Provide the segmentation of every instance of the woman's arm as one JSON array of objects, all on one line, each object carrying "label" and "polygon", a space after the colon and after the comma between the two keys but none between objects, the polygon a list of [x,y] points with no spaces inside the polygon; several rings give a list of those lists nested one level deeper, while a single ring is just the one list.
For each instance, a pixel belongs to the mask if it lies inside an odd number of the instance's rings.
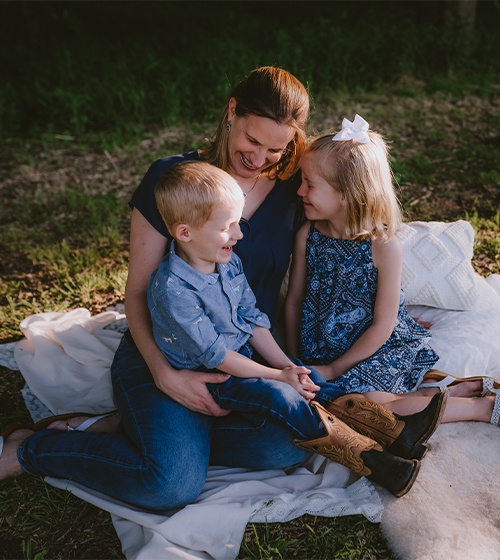
[{"label": "woman's arm", "polygon": [[373,323],[357,340],[345,354],[327,366],[322,366],[317,369],[329,380],[340,376],[362,361],[374,354],[388,339],[392,333],[396,323],[400,301],[402,270],[402,248],[399,239],[393,235],[386,243],[380,240],[374,241],[372,247],[373,260],[378,272],[377,290],[374,308]]},{"label": "woman's arm", "polygon": [[285,315],[285,335],[287,351],[292,356],[299,357],[299,330],[302,313],[302,308],[306,291],[306,241],[310,225],[307,221],[296,234],[293,256],[289,276],[288,290],[287,292],[284,311]]},{"label": "woman's arm", "polygon": [[134,209],[132,213],[130,241],[130,260],[125,295],[127,322],[133,338],[141,354],[144,358],[151,372],[157,387],[176,401],[193,411],[211,415],[220,416],[228,413],[217,405],[206,388],[208,382],[222,382],[226,380],[226,376],[219,374],[209,374],[184,370],[176,370],[167,361],[154,341],[150,314],[147,302],[147,290],[151,273],[157,268],[167,248],[167,241],[142,215],[138,210]]}]

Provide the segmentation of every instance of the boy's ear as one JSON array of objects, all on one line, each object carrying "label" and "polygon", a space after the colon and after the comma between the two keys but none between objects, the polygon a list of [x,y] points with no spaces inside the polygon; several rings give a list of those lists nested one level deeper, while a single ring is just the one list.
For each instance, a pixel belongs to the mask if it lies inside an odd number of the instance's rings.
[{"label": "boy's ear", "polygon": [[182,242],[189,242],[191,239],[191,229],[189,225],[184,223],[179,223],[174,226],[173,236],[177,241]]}]

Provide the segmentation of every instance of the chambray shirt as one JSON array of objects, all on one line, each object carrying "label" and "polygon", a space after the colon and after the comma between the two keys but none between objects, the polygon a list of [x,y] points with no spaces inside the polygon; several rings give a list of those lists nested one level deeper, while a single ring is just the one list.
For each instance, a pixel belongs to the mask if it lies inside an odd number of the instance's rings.
[{"label": "chambray shirt", "polygon": [[163,258],[158,269],[152,273],[148,289],[148,303],[151,314],[155,341],[169,362],[176,368],[196,369],[203,365],[208,369],[216,368],[225,359],[227,350],[239,351],[249,339],[255,326],[270,328],[269,318],[255,307],[256,300],[243,272],[241,261],[237,255],[233,253],[228,264],[217,264],[218,272],[210,274],[201,273],[189,265],[175,254],[175,241],[172,241],[169,253]]}]

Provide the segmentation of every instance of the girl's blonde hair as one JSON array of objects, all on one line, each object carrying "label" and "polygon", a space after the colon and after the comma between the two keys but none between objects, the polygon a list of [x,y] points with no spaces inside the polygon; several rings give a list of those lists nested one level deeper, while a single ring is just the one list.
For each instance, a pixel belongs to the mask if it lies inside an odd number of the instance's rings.
[{"label": "girl's blonde hair", "polygon": [[346,235],[352,239],[373,239],[378,238],[387,239],[397,231],[402,219],[401,208],[394,189],[393,176],[388,159],[388,149],[381,135],[375,132],[369,131],[370,142],[364,143],[352,140],[333,141],[331,134],[318,137],[312,140],[307,149],[307,153],[317,154],[318,173],[334,188],[340,192],[346,206]]},{"label": "girl's blonde hair", "polygon": [[170,234],[173,235],[173,228],[180,223],[186,223],[198,230],[209,220],[215,205],[227,204],[233,207],[244,204],[244,195],[237,183],[228,173],[206,162],[194,161],[185,161],[173,165],[162,175],[155,187],[155,197],[158,209]]},{"label": "girl's blonde hair", "polygon": [[295,133],[293,138],[286,147],[282,156],[279,161],[268,168],[264,173],[271,179],[286,179],[292,176],[299,168],[299,161],[306,147],[306,125],[309,115],[309,95],[303,84],[288,71],[273,66],[264,66],[254,70],[234,87],[230,94],[217,129],[210,141],[210,145],[202,152],[201,157],[206,161],[224,170],[229,170],[228,145],[228,132],[226,128],[228,115],[228,105],[231,98],[236,98],[236,114],[239,118],[251,115],[268,118],[279,124],[287,125],[294,129]]}]

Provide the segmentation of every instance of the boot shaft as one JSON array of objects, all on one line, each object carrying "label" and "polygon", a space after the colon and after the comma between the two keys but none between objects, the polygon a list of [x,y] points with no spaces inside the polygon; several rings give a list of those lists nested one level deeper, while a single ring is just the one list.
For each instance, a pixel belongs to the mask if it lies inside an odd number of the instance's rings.
[{"label": "boot shaft", "polygon": [[311,405],[315,408],[325,428],[327,435],[312,440],[300,441],[294,441],[298,446],[321,455],[331,460],[347,467],[360,476],[364,476],[381,485],[397,496],[401,496],[408,492],[415,480],[419,470],[420,462],[416,460],[408,460],[392,455],[383,449],[380,444],[368,437],[359,433],[337,418],[321,405],[313,401]]}]

